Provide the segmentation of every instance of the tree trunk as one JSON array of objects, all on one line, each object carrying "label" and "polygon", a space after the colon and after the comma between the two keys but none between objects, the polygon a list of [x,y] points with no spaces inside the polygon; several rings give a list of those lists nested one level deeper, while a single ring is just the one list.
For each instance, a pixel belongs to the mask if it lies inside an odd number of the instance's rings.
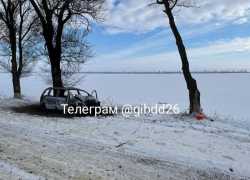
[{"label": "tree trunk", "polygon": [[53,87],[63,87],[63,84],[61,76],[61,68],[60,64],[61,60],[61,47],[59,46],[54,47],[53,42],[53,35],[51,33],[53,32],[46,32],[48,33],[44,33],[43,35],[46,41],[46,45],[48,50],[50,62],[51,64],[51,73],[52,77]]},{"label": "tree trunk", "polygon": [[182,62],[182,68],[185,80],[187,85],[187,89],[189,90],[189,94],[190,108],[189,112],[190,114],[194,112],[198,113],[199,112],[201,107],[200,104],[200,93],[197,87],[197,85],[196,81],[192,76],[190,72],[188,59],[187,56],[184,44],[177,28],[175,24],[174,18],[168,3],[166,4],[165,5],[166,11],[165,11],[168,16],[170,25],[171,28],[176,40],[176,42],[179,52]]},{"label": "tree trunk", "polygon": [[17,50],[16,43],[16,32],[15,27],[12,26],[10,29],[10,37],[9,35],[11,45],[12,61],[11,59],[12,67],[11,71],[12,75],[12,79],[14,95],[14,98],[21,99],[21,93],[20,80],[20,76],[21,72],[19,75],[18,71],[17,58],[16,54]]},{"label": "tree trunk", "polygon": [[52,63],[51,65],[52,79],[53,83],[53,87],[63,87],[63,85],[61,77],[61,72],[60,63]]},{"label": "tree trunk", "polygon": [[[63,84],[61,76],[61,68],[60,64],[61,60],[61,49],[57,48],[54,47],[52,41],[54,40],[48,34],[44,34],[44,37],[46,41],[46,44],[49,55],[49,57],[51,65],[51,73],[52,77],[53,87],[63,87]],[[51,38],[48,38],[49,37]]]},{"label": "tree trunk", "polygon": [[22,99],[21,98],[21,94],[20,79],[20,75],[17,69],[18,69],[17,65],[16,56],[16,45],[14,42],[12,45],[12,62],[11,60],[12,65],[12,69],[11,71],[12,75],[12,79],[14,94],[14,98]]},{"label": "tree trunk", "polygon": [[60,59],[60,55],[59,54],[57,58],[55,55],[49,59],[51,59],[51,69],[52,77],[53,87],[63,87],[63,85],[61,75]]},{"label": "tree trunk", "polygon": [[20,99],[22,98],[21,96],[21,92],[20,79],[20,75],[19,77],[18,73],[12,72],[12,78],[13,86],[14,94],[14,98]]}]

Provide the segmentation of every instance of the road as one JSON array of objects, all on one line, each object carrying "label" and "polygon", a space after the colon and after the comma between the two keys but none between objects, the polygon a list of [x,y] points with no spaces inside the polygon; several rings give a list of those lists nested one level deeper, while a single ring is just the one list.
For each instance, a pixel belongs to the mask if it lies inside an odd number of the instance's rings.
[{"label": "road", "polygon": [[[240,165],[246,169],[247,167],[249,148],[249,136],[248,131],[239,130],[235,130],[229,133],[221,133],[221,128],[210,133],[210,130],[204,133],[204,123],[207,129],[209,124],[215,126],[219,125],[209,122],[202,122],[203,124],[196,125],[197,131],[190,126],[190,122],[176,122],[175,118],[171,121],[164,124],[161,122],[157,123],[154,116],[148,118],[137,132],[133,134],[134,130],[137,129],[140,119],[114,117],[98,118],[73,118],[69,119],[57,117],[43,117],[36,115],[17,113],[13,111],[2,102],[0,109],[0,180],[19,180],[56,179],[61,180],[68,179],[87,180],[91,179],[94,180],[99,179],[110,180],[114,179],[121,180],[133,179],[150,180],[158,179],[162,180],[175,179],[194,179],[205,180],[210,179],[214,180],[233,179],[248,179],[248,176],[240,176],[235,169],[229,170],[228,165],[235,163],[234,168]],[[212,158],[219,160],[216,164],[225,164],[226,169],[220,168],[213,166]],[[209,143],[210,142],[224,149],[213,149]],[[230,148],[234,150],[235,156],[230,153]],[[202,166],[202,164],[212,164],[212,166]],[[198,163],[182,163],[194,161]],[[194,137],[199,137],[194,142]],[[211,161],[205,160],[210,158]],[[218,154],[218,158],[214,156]],[[183,162],[178,161],[184,159]]]},{"label": "road", "polygon": [[76,179],[162,179],[191,179],[191,177],[197,179],[225,179],[234,178],[215,170],[204,170],[185,166],[175,163],[147,157],[147,155],[138,154],[137,152],[127,152],[121,148],[111,147],[106,144],[96,143],[82,137],[68,136],[54,132],[46,131],[46,129],[31,129],[19,124],[15,125],[1,120],[0,125],[0,137],[1,141],[0,146],[0,169],[1,179]]}]

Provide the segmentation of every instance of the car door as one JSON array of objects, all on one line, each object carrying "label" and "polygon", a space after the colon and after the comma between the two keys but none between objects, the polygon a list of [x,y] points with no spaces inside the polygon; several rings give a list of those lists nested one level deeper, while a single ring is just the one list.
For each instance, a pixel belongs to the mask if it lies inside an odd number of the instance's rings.
[{"label": "car door", "polygon": [[67,104],[68,106],[68,102],[69,96],[68,90],[62,89],[60,89],[57,95],[56,102],[56,108],[59,110],[64,110],[64,108],[63,104]]},{"label": "car door", "polygon": [[45,96],[45,103],[46,109],[56,109],[56,95],[58,90],[56,89],[50,89],[49,93],[47,93],[49,94]]}]

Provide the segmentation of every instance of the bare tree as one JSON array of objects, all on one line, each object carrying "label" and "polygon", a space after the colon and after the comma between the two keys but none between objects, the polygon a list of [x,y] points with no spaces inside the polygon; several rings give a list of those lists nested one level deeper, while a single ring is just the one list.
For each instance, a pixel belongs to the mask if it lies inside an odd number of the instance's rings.
[{"label": "bare tree", "polygon": [[[71,58],[72,56],[77,57],[77,52],[76,54],[71,50],[63,49],[64,45],[63,39],[68,39],[63,36],[67,35],[67,30],[72,29],[70,28],[76,29],[80,28],[80,27],[89,31],[91,30],[91,22],[92,20],[98,23],[103,23],[104,19],[102,12],[106,10],[106,0],[29,0],[33,6],[40,20],[41,25],[42,29],[42,34],[45,40],[45,46],[48,52],[48,56],[50,61],[51,70],[53,85],[55,87],[63,87],[62,75],[62,71],[61,67],[63,66],[62,61],[63,60],[69,64],[76,62],[80,62],[79,57],[77,59]],[[73,46],[68,48],[74,48]]]},{"label": "bare tree", "polygon": [[36,23],[38,19],[32,12],[32,7],[28,0],[0,0],[0,37],[0,58],[1,56],[0,65],[1,69],[8,72],[12,73],[12,76],[14,95],[15,98],[21,98],[21,93],[20,78],[29,76],[35,64],[37,59],[37,55],[35,53],[36,38]]},{"label": "bare tree", "polygon": [[[66,87],[74,86],[78,85],[82,82],[85,77],[86,76],[81,73],[83,66],[84,65],[95,57],[95,55],[92,50],[92,45],[90,45],[86,38],[89,32],[87,30],[77,29],[72,29],[72,28],[64,31],[62,37],[62,42],[61,49],[62,47],[61,60],[61,75],[63,86]],[[53,82],[51,76],[51,72],[48,68],[48,66],[51,66],[48,51],[44,50],[40,50],[40,51],[44,58],[45,62],[44,61],[44,66],[41,67],[42,79],[47,85],[53,85]]]},{"label": "bare tree", "polygon": [[189,66],[189,62],[187,56],[187,55],[184,44],[183,43],[182,38],[177,28],[174,18],[173,13],[173,9],[176,7],[185,7],[187,8],[192,7],[196,7],[200,4],[195,0],[156,0],[156,2],[151,4],[150,5],[150,6],[155,4],[164,6],[164,8],[163,12],[167,15],[171,29],[175,37],[177,45],[182,62],[182,68],[185,80],[186,80],[187,88],[189,91],[190,108],[189,112],[190,114],[194,112],[199,112],[201,107],[200,102],[200,93],[198,89],[196,81],[192,76],[190,72]]}]

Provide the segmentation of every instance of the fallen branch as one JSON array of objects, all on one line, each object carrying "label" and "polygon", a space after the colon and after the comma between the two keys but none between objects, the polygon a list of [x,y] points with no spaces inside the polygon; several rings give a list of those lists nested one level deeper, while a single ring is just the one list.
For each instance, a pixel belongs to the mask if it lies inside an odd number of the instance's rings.
[{"label": "fallen branch", "polygon": [[116,147],[117,148],[122,146],[127,143],[127,141],[125,142],[120,144],[114,147]]},{"label": "fallen branch", "polygon": [[141,122],[138,127],[134,132],[133,134],[135,134],[139,129],[141,125],[144,121],[141,121]]},{"label": "fallen branch", "polygon": [[189,124],[194,130],[198,130],[197,129],[193,127],[191,123]]}]

